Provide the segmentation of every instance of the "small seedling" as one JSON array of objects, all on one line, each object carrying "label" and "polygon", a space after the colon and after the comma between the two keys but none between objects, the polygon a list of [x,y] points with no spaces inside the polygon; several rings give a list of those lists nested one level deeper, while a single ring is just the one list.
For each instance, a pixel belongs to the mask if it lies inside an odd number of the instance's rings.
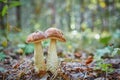
[{"label": "small seedling", "polygon": [[111,64],[105,63],[103,59],[102,59],[98,61],[97,62],[95,69],[97,69],[95,70],[99,69],[105,72],[106,73],[106,77],[107,79],[108,73],[110,73],[114,71],[114,69],[113,69]]}]

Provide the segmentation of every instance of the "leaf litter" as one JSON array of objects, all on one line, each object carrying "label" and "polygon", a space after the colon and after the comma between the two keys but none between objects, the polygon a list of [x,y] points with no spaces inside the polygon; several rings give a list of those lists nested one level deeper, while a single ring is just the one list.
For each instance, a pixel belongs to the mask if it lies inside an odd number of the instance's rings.
[{"label": "leaf litter", "polygon": [[74,55],[76,59],[77,56],[78,60],[76,61],[77,60],[69,61],[64,61],[66,60],[61,61],[60,65],[58,69],[57,71],[56,69],[56,73],[52,74],[51,72],[47,71],[48,72],[41,71],[38,73],[35,72],[32,58],[33,54],[32,56],[28,56],[20,58],[17,57],[17,59],[13,57],[9,56],[5,57],[4,61],[1,61],[0,66],[0,80],[120,80],[120,59],[107,59],[103,60],[107,63],[110,63],[114,69],[114,71],[110,73],[109,72],[107,76],[104,75],[107,74],[103,71],[99,69],[97,70],[95,70],[94,65],[97,63],[95,62],[94,61],[92,56],[87,56],[89,57],[85,59],[87,60],[81,61],[83,60],[79,60],[80,56],[81,55],[75,54],[77,55]]}]

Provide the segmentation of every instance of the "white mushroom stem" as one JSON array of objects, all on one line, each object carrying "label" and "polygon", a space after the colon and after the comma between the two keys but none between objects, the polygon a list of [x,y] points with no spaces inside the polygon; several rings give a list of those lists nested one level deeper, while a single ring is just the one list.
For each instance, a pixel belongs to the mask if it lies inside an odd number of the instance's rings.
[{"label": "white mushroom stem", "polygon": [[36,42],[38,43],[35,43],[34,56],[34,63],[36,72],[43,71],[47,70],[46,69],[46,67],[44,59],[42,47],[41,42]]},{"label": "white mushroom stem", "polygon": [[58,67],[58,59],[56,47],[56,40],[55,39],[51,39],[50,45],[48,51],[47,64],[47,70],[52,71],[50,72],[55,73]]}]

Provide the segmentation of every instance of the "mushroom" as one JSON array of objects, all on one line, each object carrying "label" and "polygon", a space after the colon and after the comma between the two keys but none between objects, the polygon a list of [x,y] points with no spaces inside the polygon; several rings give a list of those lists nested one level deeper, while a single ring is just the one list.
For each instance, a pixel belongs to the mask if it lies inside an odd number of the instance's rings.
[{"label": "mushroom", "polygon": [[26,42],[29,43],[34,43],[35,48],[34,49],[34,61],[35,71],[37,72],[42,71],[46,71],[46,65],[44,60],[43,51],[41,43],[42,40],[46,39],[46,38],[45,34],[41,31],[37,31],[35,32],[34,32],[29,35],[28,36]]},{"label": "mushroom", "polygon": [[58,66],[59,62],[58,64],[58,59],[56,47],[56,40],[58,40],[62,42],[66,42],[65,38],[63,34],[59,29],[55,28],[50,28],[46,30],[45,33],[45,34],[48,36],[46,37],[51,39],[49,48],[48,49],[47,63],[47,70],[51,71],[53,73],[57,70]]}]

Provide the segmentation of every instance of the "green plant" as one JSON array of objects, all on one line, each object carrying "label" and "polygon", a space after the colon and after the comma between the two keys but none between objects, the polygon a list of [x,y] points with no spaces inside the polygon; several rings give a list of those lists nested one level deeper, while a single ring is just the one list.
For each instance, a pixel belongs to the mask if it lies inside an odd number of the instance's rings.
[{"label": "green plant", "polygon": [[96,61],[96,64],[95,69],[101,69],[103,71],[108,72],[112,72],[113,70],[112,65],[107,63],[105,63],[103,59],[99,59],[101,60]]},{"label": "green plant", "polygon": [[94,55],[95,60],[99,60],[106,55],[110,57],[114,57],[115,55],[120,54],[120,48],[115,48],[112,46],[108,46],[102,49],[97,49]]},{"label": "green plant", "polygon": [[23,50],[24,54],[29,54],[33,53],[34,49],[34,48],[33,44],[18,44],[18,48],[21,48]]},{"label": "green plant", "polygon": [[28,44],[26,45],[24,50],[25,54],[29,54],[33,52],[34,50],[34,46],[32,44]]},{"label": "green plant", "polygon": [[[10,1],[10,2],[7,0],[0,0],[0,2],[3,2],[5,4],[3,8],[1,14],[2,12],[2,16],[5,16],[3,15],[7,14],[8,9],[10,8],[15,7],[21,5],[20,2],[16,1]],[[9,4],[9,8],[8,8],[8,4]]]},{"label": "green plant", "polygon": [[106,78],[109,72],[113,72],[113,69],[111,64],[105,62],[102,58],[102,57],[106,55],[110,57],[114,57],[116,55],[120,53],[120,48],[115,48],[112,46],[108,46],[102,49],[97,49],[95,54],[94,57],[94,58],[96,62],[95,69],[99,69],[103,71],[105,71],[106,74]]},{"label": "green plant", "polygon": [[99,69],[103,71],[105,71],[106,75],[106,78],[109,72],[113,72],[113,69],[111,64],[105,62],[102,57],[104,57],[106,55],[110,57],[114,57],[116,55],[120,53],[120,48],[115,48],[112,46],[108,46],[102,49],[97,49],[95,55],[94,53],[94,58],[96,62],[95,69]]},{"label": "green plant", "polygon": [[99,69],[105,72],[106,73],[105,77],[106,76],[107,79],[108,73],[110,73],[114,71],[114,68],[113,70],[112,65],[108,63],[105,63],[103,59],[99,59],[101,60],[96,61],[96,64],[95,69],[98,70]]},{"label": "green plant", "polygon": [[4,60],[6,56],[3,52],[0,52],[0,61],[4,61]]}]

